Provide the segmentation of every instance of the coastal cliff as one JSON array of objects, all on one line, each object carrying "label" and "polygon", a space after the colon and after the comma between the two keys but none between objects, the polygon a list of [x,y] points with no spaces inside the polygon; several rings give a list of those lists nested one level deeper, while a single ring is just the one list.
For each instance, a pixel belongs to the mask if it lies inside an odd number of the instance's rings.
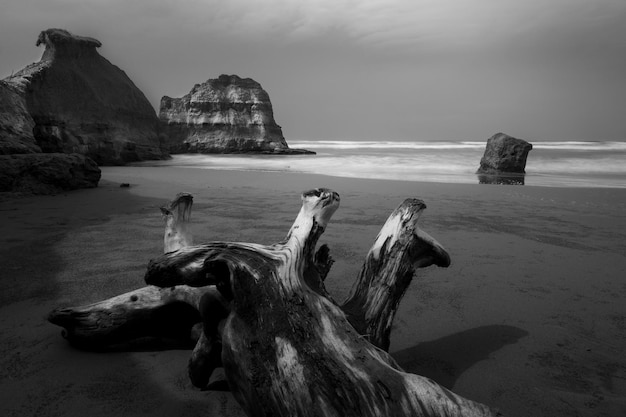
[{"label": "coastal cliff", "polygon": [[204,83],[195,85],[189,93],[180,98],[162,97],[160,105],[159,118],[162,123],[162,130],[166,133],[168,150],[172,153],[257,153],[280,154],[313,154],[314,152],[298,149],[290,149],[284,137],[281,127],[275,122],[272,105],[268,94],[259,83],[249,78],[243,79],[236,75],[221,75],[216,79],[209,79]]},{"label": "coastal cliff", "polygon": [[27,110],[25,97],[15,87],[8,83],[0,80],[0,193],[5,192],[31,193],[38,194],[50,194],[80,188],[91,188],[97,186],[102,172],[91,158],[81,154],[43,153],[41,147],[37,144],[33,133],[35,122]]},{"label": "coastal cliff", "polygon": [[34,120],[27,111],[25,98],[11,85],[0,80],[0,155],[13,154],[20,154],[41,152],[41,148],[37,145],[33,135],[33,129],[35,125]]},{"label": "coastal cliff", "polygon": [[[167,158],[167,153],[161,149],[159,134],[159,122],[154,110],[144,95],[134,84],[123,71],[100,55],[95,49],[102,45],[98,40],[74,35],[62,29],[49,29],[40,33],[36,43],[45,47],[41,60],[28,66],[3,80],[2,95],[8,96],[21,105],[13,112],[8,109],[0,109],[0,129],[7,153],[19,153],[26,151],[77,153],[85,155],[102,165],[117,165],[132,161]],[[18,126],[11,131],[6,126]],[[14,124],[12,118],[20,123]]]}]

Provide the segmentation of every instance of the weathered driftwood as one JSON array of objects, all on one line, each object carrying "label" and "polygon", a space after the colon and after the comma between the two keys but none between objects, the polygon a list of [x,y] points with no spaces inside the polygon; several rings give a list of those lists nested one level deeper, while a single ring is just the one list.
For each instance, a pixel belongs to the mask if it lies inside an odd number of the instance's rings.
[{"label": "weathered driftwood", "polygon": [[[48,321],[63,328],[62,334],[73,346],[89,350],[102,350],[127,347],[138,340],[149,346],[157,342],[167,342],[166,346],[195,346],[189,362],[189,373],[192,381],[197,387],[205,388],[214,369],[220,365],[219,334],[206,335],[207,321],[225,319],[220,303],[210,303],[206,300],[222,299],[215,286],[195,287],[183,285],[160,288],[150,285],[102,301],[87,305],[55,309],[48,316]],[[165,224],[164,241],[164,253],[173,252],[192,244],[192,235],[189,227],[193,198],[191,194],[179,193],[173,200],[161,208]],[[321,288],[333,262],[327,246],[323,244],[315,255],[314,269],[307,272],[312,285]],[[188,266],[183,260],[182,269]]]},{"label": "weathered driftwood", "polygon": [[[403,372],[387,353],[370,343],[355,330],[342,310],[308,282],[304,272],[313,260],[315,247],[331,216],[339,204],[339,195],[329,190],[322,189],[303,194],[303,206],[285,241],[269,246],[245,243],[217,243],[184,248],[177,252],[169,253],[152,262],[146,275],[146,282],[160,286],[181,285],[216,285],[226,300],[231,299],[230,313],[222,331],[221,360],[233,395],[249,416],[491,416],[496,414],[486,406],[460,397],[426,378]],[[386,257],[396,258],[400,264],[404,255],[395,253],[395,244],[404,238],[397,233],[407,230],[401,212],[412,216],[416,207],[420,210],[424,205],[416,201],[406,204],[407,211],[400,210],[381,232],[368,256],[368,269],[376,271],[396,263],[385,262]],[[423,234],[419,240],[432,243],[426,250],[422,245],[406,245],[406,256],[414,251],[427,253],[427,257],[444,265],[449,262],[444,250],[431,238]],[[394,278],[398,274],[405,279],[402,268],[382,273],[383,278],[361,279],[362,285],[383,280],[395,287]],[[397,303],[392,290],[390,301],[380,295],[380,290],[373,290],[379,298],[371,305],[384,304],[382,310],[393,311]],[[179,264],[179,259],[186,259],[182,264],[198,268],[191,273],[175,266]],[[381,313],[389,321],[393,317],[392,313]],[[360,300],[355,294],[351,299]]]},{"label": "weathered driftwood", "polygon": [[193,242],[192,234],[188,227],[193,201],[193,195],[184,192],[179,194],[168,204],[160,208],[165,220],[164,249],[165,253],[177,250],[182,247],[191,246]]},{"label": "weathered driftwood", "polygon": [[[164,288],[149,286],[128,292],[103,301],[83,306],[55,309],[48,316],[49,321],[64,328],[62,335],[73,345],[86,349],[107,349],[113,346],[127,344],[137,339],[163,339],[180,344],[193,346],[200,336],[196,325],[202,321],[199,308],[202,298],[206,294],[218,293],[215,287],[195,288],[183,285]],[[161,209],[165,222],[164,245],[165,253],[190,245],[192,241],[191,233],[187,226],[190,219],[193,197],[187,193],[179,193],[173,200]]]},{"label": "weathered driftwood", "polygon": [[363,267],[347,298],[341,306],[353,327],[373,344],[387,351],[390,343],[390,334],[395,313],[400,302],[414,275],[416,268],[427,267],[434,264],[443,267],[450,266],[450,257],[443,247],[435,240],[419,228],[417,222],[426,206],[421,200],[407,199],[392,213],[378,235],[374,244],[367,254]]},{"label": "weathered driftwood", "polygon": [[198,307],[204,294],[218,291],[213,287],[192,288],[187,286],[178,286],[167,288],[160,288],[153,286],[147,286],[103,301],[83,306],[55,309],[47,316],[50,322],[64,328],[62,334],[73,346],[93,350],[105,350],[115,346],[127,344],[141,338],[165,340],[169,342],[192,346],[198,336],[193,330],[195,324],[201,321]]},{"label": "weathered driftwood", "polygon": [[[191,196],[175,200],[164,213],[166,219],[165,254],[151,261],[145,279],[149,286],[89,306],[55,310],[50,316],[51,321],[65,328],[66,337],[76,345],[91,347],[127,341],[135,336],[174,337],[197,340],[189,364],[189,373],[194,385],[205,388],[214,369],[223,365],[233,393],[249,416],[412,415],[420,416],[493,415],[487,407],[459,397],[425,378],[404,373],[385,351],[389,345],[389,336],[396,309],[417,268],[433,265],[448,266],[449,255],[436,241],[418,228],[417,221],[425,206],[420,200],[407,200],[393,212],[381,230],[346,301],[338,306],[324,288],[324,280],[333,262],[325,245],[315,252],[317,242],[339,202],[339,196],[330,190],[318,189],[303,194],[303,206],[285,241],[269,246],[246,243],[214,242],[190,247],[190,235],[187,226],[191,205]],[[177,334],[158,323],[164,311],[174,323],[179,323]],[[202,328],[199,333],[194,323],[201,320]]]}]

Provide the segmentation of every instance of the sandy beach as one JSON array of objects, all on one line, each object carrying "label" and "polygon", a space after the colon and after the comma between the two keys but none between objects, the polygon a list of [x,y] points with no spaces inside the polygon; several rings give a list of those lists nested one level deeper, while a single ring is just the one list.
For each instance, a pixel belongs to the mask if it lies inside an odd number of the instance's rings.
[{"label": "sandy beach", "polygon": [[[404,298],[396,318],[390,352],[407,371],[429,377],[461,395],[499,409],[505,416],[626,416],[626,189],[602,189],[450,184],[350,179],[315,175],[225,171],[164,167],[103,167],[100,187],[53,196],[0,198],[0,416],[244,416],[229,392],[200,391],[192,386],[187,376],[188,350],[142,350],[127,352],[94,353],[73,349],[61,336],[61,329],[45,321],[48,313],[56,307],[89,304],[144,286],[143,275],[148,261],[163,251],[163,226],[159,208],[181,190],[194,194],[192,225],[196,243],[218,240],[272,243],[284,238],[300,207],[300,192],[317,187],[330,187],[341,194],[341,203],[320,242],[329,244],[335,263],[326,282],[331,294],[340,301],[347,294],[365,255],[390,212],[407,197],[423,198],[428,207],[421,219],[421,227],[440,242],[452,256],[451,267],[420,269]],[[130,183],[130,188],[120,188],[119,183]]]}]

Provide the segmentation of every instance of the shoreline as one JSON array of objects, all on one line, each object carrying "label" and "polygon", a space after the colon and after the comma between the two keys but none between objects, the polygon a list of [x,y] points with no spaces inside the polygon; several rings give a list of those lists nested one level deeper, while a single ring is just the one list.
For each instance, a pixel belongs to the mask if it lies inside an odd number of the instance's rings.
[{"label": "shoreline", "polygon": [[[495,177],[477,173],[478,165],[469,162],[481,159],[481,154],[469,155],[428,153],[420,154],[415,150],[409,150],[406,155],[398,151],[376,155],[369,151],[363,150],[354,154],[338,149],[331,152],[321,152],[314,157],[293,156],[289,157],[260,155],[218,154],[176,154],[168,161],[146,161],[133,164],[134,166],[155,167],[181,167],[211,170],[221,170],[255,172],[278,172],[288,174],[320,174],[347,178],[378,179],[397,181],[429,182],[463,184],[477,184]],[[626,171],[616,166],[620,153],[614,155],[609,167],[604,167],[602,160],[592,161],[599,156],[590,155],[588,161],[582,162],[578,154],[567,157],[563,155],[561,159],[553,156],[539,155],[528,163],[525,174],[498,174],[504,180],[513,175],[516,183],[520,180],[531,186],[601,188],[626,188]]]},{"label": "shoreline", "polygon": [[[327,279],[328,290],[339,301],[347,294],[365,255],[390,212],[406,198],[422,198],[428,207],[420,220],[421,228],[442,244],[452,256],[451,267],[419,269],[401,304],[392,331],[391,353],[407,371],[427,376],[461,395],[500,409],[506,416],[572,416],[621,415],[626,408],[626,313],[622,306],[626,291],[622,276],[626,264],[626,216],[626,189],[613,189],[431,183],[344,178],[314,174],[268,173],[165,167],[126,167],[102,167],[101,187],[53,196],[25,197],[0,201],[2,217],[1,260],[9,274],[0,279],[2,294],[0,301],[0,370],[0,414],[5,415],[93,415],[208,415],[235,417],[244,416],[230,393],[200,391],[192,387],[185,370],[190,351],[82,352],[71,348],[44,316],[54,307],[92,303],[142,286],[146,262],[162,251],[163,226],[158,207],[182,191],[194,193],[192,225],[196,242],[219,240],[272,243],[282,239],[298,213],[301,191],[321,186],[334,189],[341,195],[341,203],[319,243],[327,243],[336,261]],[[120,188],[119,183],[131,183],[130,188]]]}]

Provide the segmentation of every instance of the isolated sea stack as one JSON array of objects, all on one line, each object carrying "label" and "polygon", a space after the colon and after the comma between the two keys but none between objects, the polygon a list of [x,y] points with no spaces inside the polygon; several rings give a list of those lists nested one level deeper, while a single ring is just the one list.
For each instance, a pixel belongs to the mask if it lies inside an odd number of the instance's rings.
[{"label": "isolated sea stack", "polygon": [[512,137],[503,133],[497,133],[487,140],[485,152],[480,162],[480,166],[477,172],[479,174],[514,173],[521,174],[525,173],[525,167],[529,151],[532,150],[532,144],[524,140]]},{"label": "isolated sea stack", "polygon": [[[62,29],[49,29],[40,33],[36,46],[43,44],[45,49],[40,61],[30,65],[3,80],[2,95],[10,96],[12,100],[19,103],[13,115],[5,109],[1,109],[4,113],[1,129],[5,138],[7,154],[20,149],[35,151],[84,154],[100,164],[109,165],[122,164],[126,162],[167,157],[167,152],[162,151],[159,138],[159,122],[154,110],[144,95],[133,83],[123,71],[98,54],[96,49],[102,45],[98,40],[74,35]],[[21,122],[11,132],[6,127],[5,120],[13,117]]]},{"label": "isolated sea stack", "polygon": [[532,144],[524,140],[512,137],[503,133],[497,133],[487,140],[486,148],[483,156],[480,162],[480,166],[476,173],[479,174],[479,183],[512,184],[524,184],[525,167],[529,151],[532,149]]},{"label": "isolated sea stack", "polygon": [[196,84],[189,93],[179,99],[165,96],[161,99],[159,117],[162,123],[162,129],[167,135],[168,150],[172,153],[256,153],[279,154],[311,154],[315,152],[298,149],[290,149],[284,137],[281,128],[274,120],[272,105],[268,94],[259,83],[249,78],[243,79],[236,75],[221,75],[216,79],[210,79],[201,84]]}]

